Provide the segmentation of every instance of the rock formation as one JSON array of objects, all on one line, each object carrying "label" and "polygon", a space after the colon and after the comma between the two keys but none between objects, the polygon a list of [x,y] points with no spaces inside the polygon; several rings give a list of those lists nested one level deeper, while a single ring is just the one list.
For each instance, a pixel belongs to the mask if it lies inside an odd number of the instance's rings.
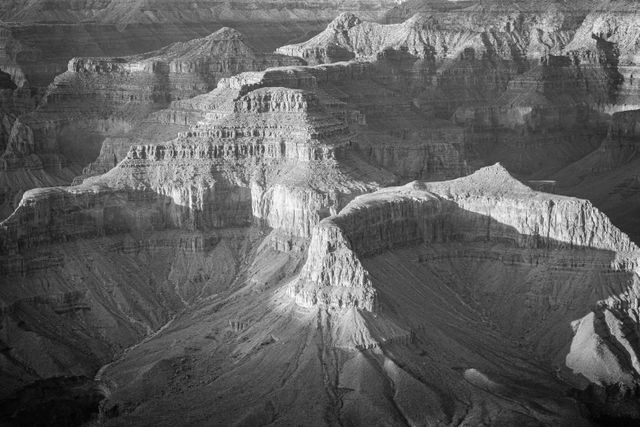
[{"label": "rock formation", "polygon": [[[132,145],[154,143],[159,138],[176,136],[181,132],[188,132],[191,126],[206,118],[210,111],[225,103],[227,99],[237,93],[264,86],[277,86],[312,90],[333,113],[347,121],[355,131],[352,140],[363,156],[373,163],[383,167],[404,179],[427,178],[451,178],[466,173],[468,169],[465,143],[462,129],[448,121],[435,118],[432,114],[415,107],[402,79],[402,75],[397,75],[399,67],[395,59],[383,60],[374,64],[363,62],[342,63],[320,66],[277,68],[263,73],[244,73],[224,81],[212,92],[186,100],[173,102],[168,109],[156,112],[125,134],[104,141],[98,160],[87,169],[88,174],[103,172],[116,165],[124,156]],[[386,76],[387,80],[383,85],[375,78],[380,75]]]},{"label": "rock formation", "polygon": [[[561,396],[568,387],[585,388],[581,375],[598,384],[620,387],[621,393],[635,384],[638,371],[619,357],[621,347],[633,357],[638,351],[634,333],[637,298],[638,248],[587,201],[535,192],[513,179],[501,166],[492,166],[460,180],[436,183],[417,182],[357,197],[338,213],[314,226],[306,260],[297,274],[302,259],[289,252],[275,252],[263,243],[247,261],[247,280],[231,292],[199,307],[104,370],[99,379],[116,385],[103,407],[115,423],[154,423],[184,415],[187,407],[194,421],[214,418],[228,424],[270,419],[279,422],[323,423],[321,414],[330,411],[332,419],[359,424],[370,423],[373,416],[395,426],[413,422],[443,422],[498,423],[531,422],[575,425],[586,423],[573,402]],[[264,270],[265,262],[278,265],[278,280]],[[207,405],[203,396],[216,396],[217,406]],[[188,342],[166,346],[180,337],[190,336]]]},{"label": "rock formation", "polygon": [[[314,225],[358,195],[392,183],[394,176],[364,162],[352,149],[352,134],[345,113],[329,111],[314,93],[307,90],[244,84],[236,85],[232,79],[221,82],[223,92],[236,94],[209,112],[209,117],[172,142],[132,147],[126,159],[105,175],[89,178],[80,186],[27,190],[15,212],[2,223],[2,275],[25,283],[39,282],[44,277],[56,277],[27,293],[10,294],[3,298],[7,324],[24,324],[4,340],[11,353],[9,373],[13,383],[39,377],[87,373],[150,330],[155,330],[187,302],[206,297],[217,285],[204,292],[199,287],[212,279],[222,287],[229,286],[240,270],[233,266],[262,238],[264,226],[275,230],[269,244],[279,250],[300,250]],[[44,316],[54,316],[57,327],[69,332],[67,337],[44,341],[45,351],[32,357],[22,330],[44,337],[52,335],[38,326],[36,317],[13,308],[44,303]],[[125,294],[104,294],[101,283],[123,284],[106,265],[123,264],[129,264],[134,278]],[[88,273],[93,262],[82,262],[78,245],[91,245],[97,264],[106,266],[102,273]],[[172,259],[156,277],[139,255],[162,262]],[[56,308],[59,303],[44,296],[57,293],[71,305],[69,310]],[[91,319],[59,318],[57,313],[86,313]],[[101,321],[124,331],[112,334],[101,332]],[[229,264],[228,275],[218,278],[217,266]],[[79,348],[85,334],[92,344],[87,351]],[[76,321],[85,322],[91,333],[74,325]],[[61,354],[68,354],[66,362],[56,362]],[[192,237],[175,232],[190,229]],[[193,266],[209,264],[205,272]]]},{"label": "rock formation", "polygon": [[455,59],[472,51],[479,58],[490,54],[508,60],[540,56],[546,52],[559,52],[570,41],[571,31],[561,14],[553,22],[544,19],[545,10],[535,13],[520,12],[515,14],[509,10],[496,9],[489,5],[475,5],[461,11],[435,13],[418,13],[401,23],[383,25],[371,22],[364,22],[354,15],[346,13],[339,16],[322,33],[303,43],[281,47],[278,51],[289,55],[302,57],[310,61],[327,62],[341,60],[345,57],[373,57],[388,49],[405,51],[412,55],[440,63],[448,59]]},{"label": "rock formation", "polygon": [[274,66],[299,64],[303,61],[278,55],[261,55],[244,43],[242,35],[230,28],[224,28],[206,37],[170,45],[160,50],[131,57],[103,58],[75,58],[69,61],[68,71],[58,76],[48,89],[36,110],[23,115],[14,123],[7,147],[2,157],[4,165],[1,176],[4,192],[2,210],[5,218],[13,209],[24,191],[35,187],[68,184],[79,171],[97,156],[103,139],[125,133],[151,113],[168,105],[173,100],[188,98],[212,90],[220,78],[230,76],[246,70],[259,70]]},{"label": "rock formation", "polygon": [[612,221],[631,235],[636,242],[640,234],[640,228],[634,218],[638,212],[637,187],[637,168],[636,149],[638,137],[636,127],[639,94],[637,81],[639,63],[638,48],[637,10],[636,5],[630,2],[602,2],[585,18],[567,49],[571,55],[599,64],[606,76],[603,80],[608,91],[607,102],[600,106],[601,110],[611,115],[607,133],[600,138],[598,146],[590,153],[552,176],[557,182],[558,192],[588,198],[611,217]]},{"label": "rock formation", "polygon": [[[330,62],[352,58],[380,61],[394,61],[409,83],[406,90],[414,105],[443,119],[453,118],[455,123],[467,129],[466,143],[486,164],[500,160],[518,173],[542,177],[578,159],[596,148],[607,129],[607,119],[602,116],[613,102],[612,67],[604,52],[606,45],[594,46],[592,58],[572,51],[564,55],[582,17],[588,13],[565,5],[555,9],[558,13],[553,20],[548,10],[525,5],[500,8],[489,3],[451,10],[418,13],[401,23],[384,25],[363,21],[353,15],[344,14],[334,20],[324,32],[306,42],[282,47],[278,52],[301,57],[310,62]],[[545,164],[549,150],[555,150],[554,163]],[[588,129],[581,125],[589,122]],[[467,161],[474,162],[472,155]]]},{"label": "rock formation", "polygon": [[[637,245],[637,142],[640,132],[635,74],[637,42],[633,3],[625,1],[390,2],[385,0],[339,3],[180,2],[100,2],[75,2],[73,8],[39,1],[0,4],[0,17],[28,22],[7,24],[0,38],[0,213],[0,396],[0,423],[33,424],[35,413],[71,426],[92,420],[103,425],[519,425],[584,425],[640,419],[639,252]],[[38,88],[53,69],[67,48],[48,52],[29,30],[36,16],[45,28],[61,28],[53,20],[75,23],[68,27],[90,34],[95,21],[105,29],[71,44],[99,54],[74,57],[44,93]],[[225,27],[212,34],[145,53],[139,47],[212,29],[224,21],[257,28],[246,40],[263,39],[259,48],[250,48],[238,31]],[[112,55],[99,53],[112,31],[119,32]],[[277,40],[285,44],[272,54],[259,53]],[[342,11],[319,35],[313,29]],[[122,41],[134,34],[141,36],[137,48]],[[272,36],[284,20],[292,27]],[[50,46],[70,35],[51,38]]]}]

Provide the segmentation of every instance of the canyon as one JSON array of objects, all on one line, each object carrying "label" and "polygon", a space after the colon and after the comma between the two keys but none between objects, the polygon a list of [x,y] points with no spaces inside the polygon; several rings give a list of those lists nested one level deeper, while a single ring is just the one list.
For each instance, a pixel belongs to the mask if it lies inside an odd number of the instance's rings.
[{"label": "canyon", "polygon": [[0,8],[0,325],[0,423],[15,425],[165,425],[619,425],[640,420],[640,267],[637,145],[640,134],[638,18],[634,2],[625,0],[548,2],[510,1],[225,2],[107,1],[5,2]]}]

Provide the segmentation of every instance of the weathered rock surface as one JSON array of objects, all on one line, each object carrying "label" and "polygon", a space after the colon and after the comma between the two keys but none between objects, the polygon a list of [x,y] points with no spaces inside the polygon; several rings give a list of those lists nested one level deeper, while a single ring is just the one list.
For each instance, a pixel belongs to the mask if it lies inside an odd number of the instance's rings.
[{"label": "weathered rock surface", "polygon": [[[168,109],[154,113],[128,132],[104,141],[98,160],[86,170],[87,175],[106,171],[122,160],[130,146],[137,144],[153,144],[160,138],[176,136],[181,132],[186,133],[194,124],[210,115],[211,110],[218,108],[230,99],[250,90],[265,86],[279,86],[313,91],[331,113],[349,124],[354,134],[352,140],[363,157],[405,179],[426,178],[442,179],[460,176],[469,170],[463,130],[448,121],[436,118],[431,114],[415,107],[405,87],[402,75],[397,75],[398,65],[394,59],[374,63],[354,62],[304,67],[275,68],[261,73],[244,73],[222,81],[214,91],[188,100],[173,102]],[[233,126],[251,127],[250,120]],[[383,75],[388,80],[381,84],[377,77]]]},{"label": "weathered rock surface", "polygon": [[336,18],[323,32],[306,42],[282,47],[278,51],[285,54],[302,57],[310,61],[329,62],[343,59],[348,56],[364,58],[374,56],[388,49],[401,50],[415,56],[440,63],[448,59],[455,59],[471,51],[479,58],[490,55],[509,60],[540,56],[549,51],[559,52],[571,39],[571,27],[566,23],[563,15],[556,16],[552,21],[545,11],[515,11],[479,4],[460,11],[416,14],[402,23],[384,25],[371,22],[364,22],[354,15],[345,13]]},{"label": "weathered rock surface", "polygon": [[[415,107],[445,119],[452,117],[455,123],[466,128],[467,162],[473,164],[501,161],[520,174],[542,177],[580,158],[594,149],[606,132],[607,118],[603,116],[614,102],[613,66],[605,53],[606,45],[594,46],[592,57],[575,52],[561,56],[568,47],[578,26],[588,11],[565,6],[551,7],[557,13],[555,17],[547,10],[525,3],[502,8],[491,4],[460,7],[450,11],[435,9],[417,14],[401,23],[384,25],[364,21],[351,14],[343,14],[331,23],[326,30],[307,42],[281,47],[278,52],[301,57],[310,62],[331,62],[351,58],[395,62],[397,73],[402,73],[407,84],[406,92]],[[549,157],[554,159],[553,164],[544,164]]]},{"label": "weathered rock surface", "polygon": [[[115,417],[110,423],[154,424],[186,416],[196,425],[214,418],[222,423],[261,422],[324,424],[321,413],[330,413],[333,420],[361,424],[383,419],[389,425],[424,422],[491,424],[523,422],[574,425],[587,424],[573,401],[562,397],[568,387],[584,387],[578,376],[621,387],[634,383],[638,373],[619,358],[608,356],[621,345],[631,354],[638,354],[632,328],[637,308],[637,271],[639,249],[587,201],[538,193],[519,183],[498,165],[457,180],[437,183],[418,182],[357,197],[336,215],[326,218],[313,228],[308,255],[303,258],[262,245],[248,261],[245,279],[237,282],[228,293],[202,304],[101,372],[100,379],[112,385],[110,397],[103,403],[104,413]],[[611,317],[609,330],[584,328],[594,314]],[[626,383],[610,370],[603,374],[602,366],[616,367]],[[264,275],[277,269],[280,279],[267,279]],[[206,396],[216,396],[216,406],[208,405]],[[589,350],[587,342],[598,342]]]},{"label": "weathered rock surface", "polygon": [[[635,37],[631,2],[606,2],[597,10],[583,2],[432,3],[408,1],[384,15],[379,2],[347,3],[330,11],[365,9],[364,15],[345,13],[309,42],[288,44],[273,55],[250,50],[233,29],[147,54],[76,58],[50,89],[43,105],[32,115],[6,114],[0,123],[5,180],[43,187],[26,191],[17,207],[0,225],[0,372],[4,396],[44,378],[15,397],[68,376],[94,376],[103,394],[100,421],[107,425],[296,425],[460,425],[589,425],[586,403],[594,417],[640,418],[638,345],[639,249],[626,234],[635,226],[597,210],[604,203],[534,191],[512,177],[506,169],[525,175],[536,188],[605,195],[613,182],[627,182],[608,209],[632,208],[638,127],[633,74]],[[263,12],[273,26],[286,14],[303,21],[325,4],[254,4],[235,2],[204,9],[204,3],[157,3],[154,10],[108,0],[67,14],[36,1],[0,11],[27,19],[43,11],[43,19],[117,21],[126,23],[163,22],[232,19],[250,19]],[[98,157],[69,188],[59,184],[80,171],[65,158],[93,160],[98,143],[90,154],[78,141],[78,126],[60,132],[60,111],[70,123],[81,119],[104,140]],[[18,66],[0,77],[2,109],[18,108],[21,89],[19,55],[7,47],[4,62]],[[505,162],[450,182],[497,158]],[[595,152],[549,179],[551,174],[601,145]],[[389,25],[366,21],[371,15],[384,16]],[[14,194],[6,193],[3,207],[18,201]]]},{"label": "weathered rock surface", "polygon": [[[3,280],[17,280],[25,285],[7,288],[2,300],[7,347],[6,376],[12,388],[36,378],[64,375],[87,375],[117,353],[165,323],[179,309],[229,285],[236,278],[243,251],[252,251],[264,238],[265,230],[276,230],[264,244],[277,250],[293,251],[299,257],[313,226],[325,217],[340,210],[351,198],[391,183],[396,177],[363,161],[351,147],[351,130],[345,114],[333,114],[312,91],[276,87],[248,88],[241,84],[235,93],[187,133],[168,143],[132,147],[126,159],[105,175],[90,178],[78,186],[27,190],[15,212],[2,223],[2,274]],[[99,284],[112,283],[116,286],[128,282],[126,294],[106,292]],[[38,315],[13,308],[41,304]],[[46,351],[31,356],[32,342],[41,342]],[[39,319],[51,318],[51,329],[42,329]],[[104,332],[103,322],[120,333]],[[211,286],[209,292],[201,289],[203,282]],[[228,274],[220,275],[219,267],[224,266]],[[55,334],[57,329],[64,330],[64,338]],[[131,266],[121,271],[114,266]],[[121,274],[131,275],[129,282]]]},{"label": "weathered rock surface", "polygon": [[3,155],[4,165],[1,176],[4,192],[2,210],[5,218],[15,208],[24,191],[36,187],[69,184],[80,169],[97,157],[101,143],[106,137],[119,135],[128,131],[152,112],[167,106],[173,100],[187,99],[215,88],[219,79],[248,70],[259,70],[274,66],[301,64],[302,60],[276,55],[258,53],[244,43],[242,35],[233,29],[224,28],[206,37],[171,45],[160,50],[132,57],[102,58],[75,58],[69,61],[68,71],[56,77],[36,110],[22,116],[13,125],[10,140]]},{"label": "weathered rock surface", "polygon": [[[600,212],[587,201],[535,192],[511,178],[502,167],[484,168],[469,177],[442,183],[415,183],[358,197],[337,215],[321,222],[314,230],[307,261],[288,291],[304,307],[358,308],[409,322],[424,321],[424,317],[416,314],[416,319],[403,310],[410,299],[419,307],[418,294],[446,289],[427,284],[427,276],[448,287],[473,307],[476,303],[506,335],[523,340],[530,350],[559,369],[567,368],[598,385],[619,387],[620,392],[637,387],[638,373],[634,360],[637,356],[638,264],[639,249]],[[551,289],[541,284],[546,281],[565,284]],[[508,278],[502,286],[500,278],[507,271]],[[419,334],[415,326],[406,326],[412,333]],[[585,307],[592,307],[593,312],[584,316]],[[615,414],[619,408],[613,404],[609,409]],[[419,284],[426,287],[404,292]],[[637,416],[637,406],[628,412]],[[355,342],[363,339],[360,331]],[[358,345],[370,346],[365,340]]]}]

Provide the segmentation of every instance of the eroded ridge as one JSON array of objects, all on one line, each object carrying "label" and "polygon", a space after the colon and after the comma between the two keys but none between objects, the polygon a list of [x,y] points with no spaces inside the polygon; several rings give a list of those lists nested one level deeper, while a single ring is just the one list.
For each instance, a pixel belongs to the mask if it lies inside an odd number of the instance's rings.
[{"label": "eroded ridge", "polygon": [[[470,289],[461,288],[462,283],[448,282],[462,293],[477,301],[487,297],[488,309],[496,310],[491,317],[511,333],[520,334],[526,329],[529,342],[539,351],[551,352],[556,363],[584,376],[596,384],[617,384],[625,388],[636,383],[639,372],[634,361],[639,353],[635,334],[638,305],[638,247],[588,201],[536,192],[512,178],[504,168],[498,165],[482,169],[467,177],[447,182],[433,183],[415,182],[402,187],[390,188],[356,198],[337,215],[322,221],[313,231],[307,262],[288,290],[297,303],[305,307],[318,306],[346,309],[352,307],[384,315],[394,285],[401,293],[405,285],[380,281],[393,279],[381,270],[386,254],[407,253],[403,248],[416,248],[412,260],[403,261],[408,272],[415,268],[409,265],[433,264],[433,270],[449,264],[440,260],[445,259],[465,272],[477,268],[469,265],[495,264],[496,272],[504,269],[498,265],[522,265],[514,270],[534,272],[539,281],[551,271],[558,277],[595,277],[585,280],[584,287],[558,284],[559,301],[550,305],[524,299],[500,279],[491,284],[482,272]],[[510,309],[495,304],[504,298],[493,295],[492,286],[503,290],[526,312],[524,321]],[[521,280],[537,294],[534,289],[543,284],[515,278],[511,286],[522,289]],[[617,356],[621,345],[628,356]],[[588,307],[593,312],[585,316],[581,310]],[[567,304],[558,313],[555,304]],[[562,296],[578,300],[562,302]],[[421,281],[417,275],[410,281]],[[570,323],[576,335],[570,334]],[[536,341],[544,337],[550,342]]]}]

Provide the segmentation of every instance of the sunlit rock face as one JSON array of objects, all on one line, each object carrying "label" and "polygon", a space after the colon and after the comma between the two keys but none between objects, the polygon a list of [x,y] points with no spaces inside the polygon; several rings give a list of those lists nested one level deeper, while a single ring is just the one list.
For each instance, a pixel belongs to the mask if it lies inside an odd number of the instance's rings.
[{"label": "sunlit rock face", "polygon": [[[624,233],[614,227],[604,215],[596,210],[588,201],[536,193],[511,177],[502,166],[493,166],[456,181],[429,184],[413,183],[406,186],[382,190],[377,193],[359,197],[346,207],[337,217],[326,220],[316,229],[310,250],[318,252],[311,256],[302,276],[309,275],[309,283],[318,282],[312,292],[352,287],[357,290],[368,285],[363,277],[354,279],[358,274],[365,275],[364,271],[347,273],[345,281],[335,280],[321,271],[324,266],[330,272],[335,261],[317,265],[326,257],[322,250],[337,240],[342,252],[351,252],[355,255],[369,256],[398,247],[443,242],[471,242],[484,241],[513,244],[517,248],[527,249],[574,248],[588,247],[621,253],[623,257],[638,250]],[[374,311],[374,298],[351,302],[328,296],[324,298],[325,304],[337,306],[353,306]],[[636,259],[632,257],[618,260],[622,267],[634,271]],[[356,270],[360,270],[360,262],[355,258],[347,262]],[[316,297],[305,297],[303,292],[302,301],[320,300]],[[343,266],[337,266],[338,271],[348,270]],[[317,281],[322,277],[326,278],[327,282]],[[328,254],[333,257],[335,253],[332,249]]]},{"label": "sunlit rock face", "polygon": [[[417,182],[360,196],[313,227],[306,257],[293,247],[262,244],[246,260],[246,279],[210,304],[202,304],[101,372],[101,379],[112,386],[104,407],[114,423],[135,422],[142,417],[178,419],[181,409],[161,409],[167,401],[188,403],[189,411],[227,423],[270,416],[262,401],[288,402],[278,419],[312,421],[314,414],[307,405],[312,400],[328,408],[341,407],[333,416],[355,423],[368,422],[370,414],[355,411],[355,406],[378,408],[394,405],[396,410],[379,409],[376,416],[391,420],[398,416],[425,421],[461,419],[494,423],[528,420],[566,424],[586,424],[574,402],[561,396],[568,387],[585,387],[580,378],[611,387],[633,387],[636,372],[609,355],[618,341],[634,355],[637,350],[628,328],[636,321],[638,248],[587,201],[535,192],[511,177],[502,166],[497,165],[456,180],[435,183]],[[445,408],[443,403],[462,394],[473,398],[473,403]],[[600,327],[590,328],[596,317],[609,319],[611,335]],[[327,397],[326,391],[350,385],[350,391],[340,397]],[[211,408],[201,396],[208,393],[219,395],[219,406]],[[139,375],[140,370],[164,374],[150,389],[149,375]],[[170,366],[181,366],[189,375],[165,375]],[[275,391],[269,385],[284,375],[288,381]],[[249,412],[239,406],[238,395],[252,406]],[[166,346],[180,337],[189,337],[188,343]],[[303,395],[288,394],[304,382]],[[532,408],[525,419],[516,408]],[[364,378],[376,388],[357,386]],[[397,379],[393,386],[382,385],[389,377]],[[304,369],[289,370],[291,360]],[[413,407],[414,398],[429,405]],[[333,374],[330,379],[320,381],[325,371]],[[258,397],[244,394],[248,386]],[[156,411],[139,405],[142,399]],[[247,375],[259,369],[265,375]]]},{"label": "sunlit rock face", "polygon": [[206,37],[170,45],[160,50],[130,57],[102,58],[75,58],[69,61],[68,71],[56,77],[35,111],[23,115],[13,123],[10,137],[3,155],[4,165],[0,178],[4,184],[3,217],[7,216],[13,209],[24,191],[36,187],[69,184],[85,164],[94,160],[105,137],[120,135],[127,132],[151,113],[167,106],[174,100],[188,99],[213,89],[220,79],[248,70],[260,70],[274,66],[302,64],[301,60],[284,56],[258,53],[248,46],[239,32],[229,28],[224,28]]},{"label": "sunlit rock face", "polygon": [[[159,328],[181,309],[190,304],[227,289],[243,270],[242,257],[251,257],[260,245],[300,258],[312,229],[320,220],[340,210],[351,198],[392,183],[396,178],[392,174],[365,162],[351,143],[354,135],[345,109],[332,111],[337,103],[321,100],[314,91],[276,86],[226,82],[216,94],[226,99],[208,112],[202,120],[172,141],[131,147],[125,159],[107,174],[91,177],[78,186],[34,189],[27,191],[15,212],[2,223],[2,276],[24,284],[43,283],[27,292],[11,290],[3,298],[6,324],[23,326],[5,329],[12,358],[6,371],[13,387],[41,378],[62,375],[88,375],[124,348],[140,341],[144,335]],[[38,304],[44,304],[39,316],[56,318],[51,325],[69,332],[50,341],[51,330],[39,326],[33,311]],[[40,342],[46,350],[36,357],[29,354],[32,342]],[[131,275],[126,292],[119,289],[123,274]],[[113,283],[116,288],[106,294],[100,283]],[[97,273],[88,273],[93,265],[105,266]],[[128,266],[126,272],[116,272],[116,265]],[[83,262],[81,252],[92,261]],[[55,299],[45,297],[51,293],[58,295]],[[106,333],[101,324],[110,325]],[[219,267],[227,271],[221,277]],[[92,249],[80,250],[84,244]]]},{"label": "sunlit rock face", "polygon": [[[43,94],[32,83],[48,71],[33,66],[46,53],[22,44],[28,31],[11,25],[0,36],[0,146],[2,221],[0,225],[0,382],[0,416],[27,421],[43,397],[57,414],[66,413],[65,396],[75,393],[92,404],[104,425],[589,425],[595,416],[640,419],[638,342],[638,247],[627,235],[637,221],[610,220],[590,194],[609,194],[613,210],[633,205],[635,146],[639,131],[633,87],[634,47],[622,35],[634,36],[630,2],[607,3],[599,9],[585,3],[406,2],[395,7],[384,2],[330,3],[172,2],[76,2],[73,9],[37,2],[0,4],[0,14],[26,20],[119,22],[102,33],[139,34],[143,46],[155,21],[163,24],[157,40],[183,32],[185,22],[202,32],[206,20],[242,21],[251,31],[246,38],[231,28],[144,54],[133,48],[85,58],[77,54]],[[563,178],[585,193],[585,199],[538,192],[524,184],[567,193]],[[292,33],[307,33],[342,12],[325,30],[304,43]],[[264,46],[287,40],[275,54],[249,47],[257,37]],[[285,17],[288,27],[274,35]],[[611,182],[625,183],[611,193]]]},{"label": "sunlit rock face", "polygon": [[[401,75],[393,75],[397,69],[394,61],[382,60],[373,64],[365,62],[354,62],[302,67],[274,68],[262,73],[245,73],[220,81],[215,91],[186,100],[174,102],[166,109],[153,114],[123,135],[105,140],[99,158],[85,171],[88,175],[107,170],[123,159],[131,145],[156,143],[161,138],[174,137],[181,133],[186,134],[200,121],[211,115],[211,111],[221,107],[229,97],[238,97],[251,90],[266,86],[278,86],[312,91],[330,113],[350,125],[353,134],[351,138],[354,145],[366,159],[405,179],[428,178],[451,178],[465,173],[469,168],[465,160],[465,144],[463,130],[449,121],[435,118],[432,114],[415,108],[410,96],[404,88],[405,82]],[[251,115],[244,122],[233,126],[251,127]],[[376,76],[385,76],[386,81],[382,84]],[[237,134],[243,134],[252,130],[238,129]]]},{"label": "sunlit rock face", "polygon": [[[336,216],[324,220],[314,229],[307,261],[300,274],[289,286],[289,295],[303,307],[328,307],[333,310],[358,309],[376,313],[379,318],[392,319],[410,334],[438,335],[435,331],[423,332],[419,323],[429,316],[428,329],[438,329],[437,324],[447,325],[449,338],[457,334],[447,319],[455,318],[456,303],[444,300],[440,303],[428,302],[436,293],[453,292],[472,307],[479,307],[505,336],[521,340],[528,349],[571,378],[571,373],[582,375],[595,384],[619,390],[619,396],[637,387],[638,375],[635,359],[637,354],[638,266],[639,249],[600,212],[587,201],[534,192],[509,176],[501,166],[492,166],[460,180],[437,183],[413,183],[358,197]],[[358,346],[370,347],[394,340],[383,332],[374,339],[359,331],[351,337]],[[621,399],[619,406],[610,402],[613,413],[619,411],[636,416],[638,408]],[[627,363],[618,354],[622,347],[632,362]]]}]

